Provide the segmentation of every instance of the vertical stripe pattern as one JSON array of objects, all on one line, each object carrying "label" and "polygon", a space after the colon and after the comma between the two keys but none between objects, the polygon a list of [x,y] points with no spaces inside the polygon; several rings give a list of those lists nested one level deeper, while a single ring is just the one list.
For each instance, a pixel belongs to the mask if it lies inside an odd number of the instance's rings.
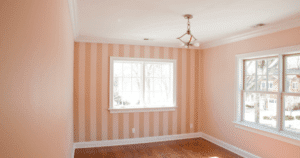
[{"label": "vertical stripe pattern", "polygon": [[[191,133],[199,131],[199,97],[199,73],[199,56],[200,51],[184,49],[159,47],[110,44],[92,43],[87,43],[75,42],[74,51],[74,142],[96,141],[145,137]],[[177,89],[177,109],[173,111],[158,112],[110,113],[109,108],[109,90],[110,56],[141,58],[177,59],[177,81],[176,85]]]}]

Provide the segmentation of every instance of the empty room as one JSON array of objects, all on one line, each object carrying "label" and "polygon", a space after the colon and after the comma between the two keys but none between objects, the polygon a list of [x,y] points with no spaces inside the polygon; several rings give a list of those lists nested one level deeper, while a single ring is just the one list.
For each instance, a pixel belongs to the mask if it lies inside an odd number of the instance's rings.
[{"label": "empty room", "polygon": [[0,157],[9,158],[179,158],[300,158],[300,0],[294,0],[64,0],[0,0]]}]

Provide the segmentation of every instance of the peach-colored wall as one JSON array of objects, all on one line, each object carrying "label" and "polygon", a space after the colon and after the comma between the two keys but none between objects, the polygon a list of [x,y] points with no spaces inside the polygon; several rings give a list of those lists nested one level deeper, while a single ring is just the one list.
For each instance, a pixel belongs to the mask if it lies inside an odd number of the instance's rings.
[{"label": "peach-colored wall", "polygon": [[1,0],[0,3],[0,157],[7,158],[61,158],[70,157],[73,140],[73,57],[74,42],[68,5],[67,0]]},{"label": "peach-colored wall", "polygon": [[280,158],[287,157],[300,158],[300,147],[293,145],[274,139],[236,128],[233,123],[235,114],[234,112],[235,104],[235,92],[234,88],[235,84],[235,55],[240,54],[276,48],[280,47],[291,46],[300,44],[300,27],[297,28],[291,29],[275,33],[254,38],[242,41],[224,45],[203,50],[202,54],[203,56],[203,101],[204,103],[201,107],[202,110],[201,117],[203,125],[203,132],[208,134],[216,138],[238,147],[261,157],[268,158]]},{"label": "peach-colored wall", "polygon": [[[190,133],[199,131],[198,111],[197,100],[196,86],[198,87],[199,76],[197,76],[195,72],[200,70],[194,67],[199,64],[199,54],[197,50],[144,46],[109,44],[75,42],[74,92],[74,138],[75,142],[132,138]],[[109,56],[149,58],[154,58],[177,59],[177,105],[178,107],[176,111],[164,112],[151,112],[129,113],[112,114],[108,111],[109,105]],[[130,132],[132,128],[135,128],[135,133]],[[190,122],[195,126],[190,129]]]}]

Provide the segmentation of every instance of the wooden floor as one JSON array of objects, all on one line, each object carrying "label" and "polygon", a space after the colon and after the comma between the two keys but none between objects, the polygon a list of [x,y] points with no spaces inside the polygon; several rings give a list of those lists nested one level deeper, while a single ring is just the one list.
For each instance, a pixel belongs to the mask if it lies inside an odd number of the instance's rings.
[{"label": "wooden floor", "polygon": [[167,157],[176,158],[219,158],[239,158],[241,157],[227,150],[205,140],[201,138],[191,139],[162,142],[142,144],[130,145],[119,146],[109,147],[93,148],[77,149],[75,151],[75,158],[169,158]]}]

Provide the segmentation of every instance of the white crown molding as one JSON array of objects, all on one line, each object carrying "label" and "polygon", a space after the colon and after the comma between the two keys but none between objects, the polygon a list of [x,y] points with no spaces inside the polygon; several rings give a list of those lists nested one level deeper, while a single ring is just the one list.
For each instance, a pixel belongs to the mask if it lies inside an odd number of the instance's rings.
[{"label": "white crown molding", "polygon": [[129,145],[134,144],[149,143],[167,141],[178,140],[182,139],[201,138],[206,139],[206,140],[211,142],[234,153],[243,157],[250,158],[259,158],[259,157],[246,151],[220,140],[209,135],[201,132],[197,132],[199,133],[192,133],[173,135],[162,136],[152,137],[136,138],[126,139],[108,140],[100,141],[82,142],[74,143],[73,146],[72,158],[74,158],[75,150],[75,149],[82,148],[83,148],[105,147],[110,146]]},{"label": "white crown molding", "polygon": [[205,49],[222,45],[240,41],[256,37],[260,36],[277,32],[293,28],[298,27],[300,27],[300,21],[299,14],[298,16],[291,18],[272,24],[267,25],[261,28],[254,28],[254,30],[250,31],[248,31],[224,38],[204,43],[201,43],[201,48],[204,49]]},{"label": "white crown molding", "polygon": [[[138,40],[120,39],[99,38],[98,37],[84,36],[80,35],[75,38],[75,42],[80,42],[95,43],[99,43],[116,44],[133,45],[149,46],[166,47],[178,48],[187,49],[187,48],[182,47],[179,45],[179,41],[177,44],[171,43],[162,42],[154,41],[148,40],[150,41]],[[191,49],[200,50],[201,46],[199,47],[192,47],[188,49]]]},{"label": "white crown molding", "polygon": [[77,11],[77,0],[68,0],[69,8],[71,19],[71,20],[73,31],[74,41],[78,35],[78,21],[77,14],[78,16]]}]

